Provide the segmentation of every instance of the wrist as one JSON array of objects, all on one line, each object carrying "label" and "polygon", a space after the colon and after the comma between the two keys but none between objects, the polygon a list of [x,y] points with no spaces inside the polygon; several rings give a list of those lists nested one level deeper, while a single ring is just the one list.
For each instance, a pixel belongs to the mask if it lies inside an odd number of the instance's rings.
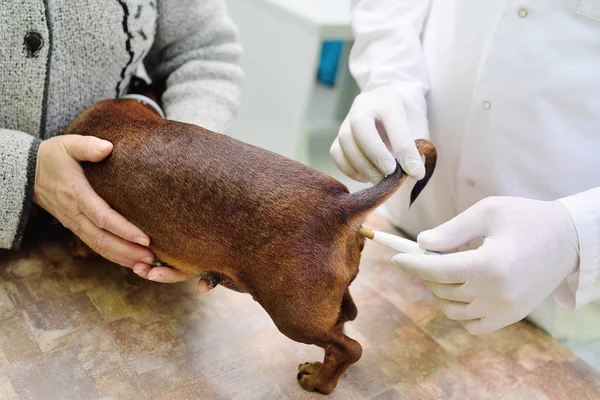
[{"label": "wrist", "polygon": [[47,143],[44,139],[39,144],[37,152],[35,166],[35,170],[33,176],[33,189],[32,200],[36,205],[41,206],[39,202],[39,187],[40,177],[41,163],[41,159],[45,150]]},{"label": "wrist", "polygon": [[558,234],[560,234],[565,247],[571,254],[568,264],[568,275],[578,272],[580,263],[579,255],[580,251],[580,245],[579,238],[576,226],[572,216],[567,207],[559,201],[553,201],[552,204],[556,211],[556,217],[559,221],[559,225],[557,229]]}]

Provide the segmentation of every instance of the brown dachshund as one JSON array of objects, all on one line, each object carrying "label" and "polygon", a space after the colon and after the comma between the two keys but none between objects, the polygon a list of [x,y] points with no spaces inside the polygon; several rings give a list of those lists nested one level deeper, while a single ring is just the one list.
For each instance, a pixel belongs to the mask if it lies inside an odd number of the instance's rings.
[{"label": "brown dachshund", "polygon": [[[163,119],[151,108],[135,100],[119,99],[100,102],[78,116],[68,129],[68,134],[92,135],[112,142],[115,148],[104,162],[83,164],[85,173],[95,191],[117,211],[149,235],[151,239],[150,249],[160,262],[195,276],[240,292],[249,293],[265,309],[281,332],[293,340],[322,347],[325,351],[324,361],[299,365],[298,381],[305,390],[332,393],[344,371],[361,357],[362,346],[342,332],[343,323],[356,319],[357,310],[348,289],[357,274],[364,240],[357,232],[369,212],[382,203],[402,184],[406,176],[400,168],[373,187],[353,194],[340,182],[295,161],[197,126]],[[436,163],[436,150],[431,142],[421,140],[416,143],[426,160],[426,177],[417,183],[410,197],[413,201],[430,178]]]}]

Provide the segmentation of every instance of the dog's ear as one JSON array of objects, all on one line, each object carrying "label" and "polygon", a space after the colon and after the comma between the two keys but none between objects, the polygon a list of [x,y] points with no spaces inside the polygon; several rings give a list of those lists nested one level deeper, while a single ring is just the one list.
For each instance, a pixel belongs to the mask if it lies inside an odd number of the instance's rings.
[{"label": "dog's ear", "polygon": [[[373,186],[364,190],[349,195],[345,207],[347,215],[351,218],[361,216],[373,210],[378,206],[384,203],[401,185],[406,180],[407,176],[398,163],[395,171]],[[433,143],[426,140],[416,140],[415,142],[420,154],[425,157],[425,165],[426,173],[424,178],[417,182],[411,193],[411,205],[422,191],[431,177],[435,169],[437,158],[437,152]]]}]

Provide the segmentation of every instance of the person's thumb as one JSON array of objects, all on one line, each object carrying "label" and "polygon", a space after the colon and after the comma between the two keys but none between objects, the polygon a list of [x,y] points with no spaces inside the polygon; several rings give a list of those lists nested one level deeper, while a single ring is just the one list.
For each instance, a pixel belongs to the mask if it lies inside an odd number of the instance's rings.
[{"label": "person's thumb", "polygon": [[426,173],[424,163],[414,142],[404,106],[400,102],[400,106],[392,112],[388,112],[380,116],[393,152],[395,157],[398,161],[405,172],[409,175],[419,180],[423,179]]},{"label": "person's thumb", "polygon": [[488,230],[488,226],[482,212],[482,208],[475,205],[447,222],[433,229],[421,232],[417,238],[418,244],[423,248],[432,251],[443,252],[453,250],[475,239],[486,235]]},{"label": "person's thumb", "polygon": [[111,142],[91,136],[69,135],[63,136],[63,145],[67,153],[74,159],[79,162],[87,161],[92,162],[97,162],[101,161],[111,153],[113,146]]},{"label": "person's thumb", "polygon": [[208,293],[209,291],[213,289],[213,286],[207,281],[203,279],[199,279],[197,286],[197,290],[199,294],[203,295]]}]

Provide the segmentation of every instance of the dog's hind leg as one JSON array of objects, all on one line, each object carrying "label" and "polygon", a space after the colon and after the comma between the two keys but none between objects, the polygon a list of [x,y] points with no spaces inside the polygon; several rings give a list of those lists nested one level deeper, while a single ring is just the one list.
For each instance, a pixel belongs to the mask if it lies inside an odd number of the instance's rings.
[{"label": "dog's hind leg", "polygon": [[347,287],[344,293],[340,310],[340,314],[336,323],[336,328],[342,330],[345,322],[352,321],[356,318],[358,311],[349,291]]},{"label": "dog's hind leg", "polygon": [[347,336],[335,328],[325,334],[323,338],[315,340],[315,344],[321,347],[325,350],[324,362],[309,362],[299,365],[299,372],[297,377],[301,386],[308,391],[316,391],[325,394],[331,393],[335,388],[339,379],[349,366],[359,360],[362,354],[362,348],[360,344]]},{"label": "dog's hind leg", "polygon": [[293,340],[304,343],[316,345],[325,349],[324,361],[300,364],[297,378],[301,386],[308,391],[315,391],[327,394],[333,391],[340,377],[349,366],[359,360],[362,354],[362,348],[359,343],[345,335],[339,328],[338,322],[342,318],[348,320],[356,316],[356,309],[348,291],[346,282],[345,286],[331,287],[329,291],[317,290],[307,290],[302,297],[297,297],[291,302],[287,304],[286,312],[282,313],[280,309],[265,307],[272,317],[279,330]]}]

